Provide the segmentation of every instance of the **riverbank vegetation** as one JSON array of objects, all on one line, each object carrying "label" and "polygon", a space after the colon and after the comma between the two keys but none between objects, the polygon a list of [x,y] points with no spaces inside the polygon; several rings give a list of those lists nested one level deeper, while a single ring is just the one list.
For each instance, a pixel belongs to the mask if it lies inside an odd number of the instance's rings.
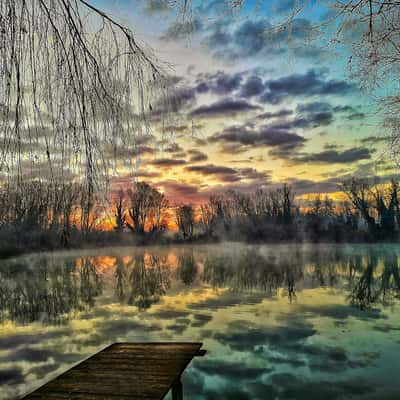
[{"label": "riverbank vegetation", "polygon": [[382,185],[374,185],[364,180],[353,179],[342,184],[340,188],[344,196],[342,202],[325,195],[316,194],[306,200],[297,197],[289,184],[283,184],[280,188],[267,191],[260,189],[250,193],[228,191],[212,195],[206,203],[198,205],[188,204],[171,204],[163,193],[145,182],[138,182],[128,189],[121,189],[112,193],[109,199],[99,196],[85,196],[85,190],[78,184],[43,184],[39,182],[32,182],[14,190],[7,188],[0,193],[0,233],[1,255],[5,257],[32,251],[113,245],[160,244],[195,242],[237,241],[250,242],[353,242],[396,241],[399,235],[400,217],[398,182]]}]

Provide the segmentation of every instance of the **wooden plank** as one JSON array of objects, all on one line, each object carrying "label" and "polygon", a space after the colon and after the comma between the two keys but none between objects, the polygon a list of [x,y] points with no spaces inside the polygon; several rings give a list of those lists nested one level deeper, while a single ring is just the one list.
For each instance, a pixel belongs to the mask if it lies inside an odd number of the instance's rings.
[{"label": "wooden plank", "polygon": [[182,389],[179,378],[194,356],[203,356],[205,351],[201,349],[202,343],[149,343],[117,343],[107,347],[98,353],[90,357],[46,384],[24,398],[26,400],[64,400],[68,399],[75,400],[134,400],[138,399],[147,400],[162,400],[170,389],[173,389],[174,398],[181,399]]}]

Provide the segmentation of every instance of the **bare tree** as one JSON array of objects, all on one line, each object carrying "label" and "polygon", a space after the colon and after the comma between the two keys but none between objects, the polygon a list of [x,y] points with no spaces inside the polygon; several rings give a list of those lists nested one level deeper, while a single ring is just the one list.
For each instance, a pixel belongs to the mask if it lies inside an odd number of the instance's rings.
[{"label": "bare tree", "polygon": [[194,210],[192,205],[181,205],[176,208],[176,216],[177,224],[182,235],[184,240],[190,240],[193,238],[194,228]]},{"label": "bare tree", "polygon": [[372,205],[370,199],[370,184],[364,180],[358,180],[353,177],[350,181],[345,182],[340,185],[341,190],[347,195],[352,204],[355,209],[359,211],[362,217],[365,221],[368,227],[369,232],[374,235],[376,229],[375,218],[374,220]]},{"label": "bare tree", "polygon": [[118,196],[116,200],[115,209],[115,221],[116,225],[113,229],[117,232],[121,232],[123,231],[126,224],[126,218],[124,208],[124,199],[125,195],[123,189],[121,188],[118,192]]},{"label": "bare tree", "polygon": [[168,201],[164,194],[144,182],[136,182],[133,189],[129,189],[127,192],[130,202],[128,212],[133,224],[132,224],[125,220],[126,225],[134,232],[144,234],[146,227],[151,231],[160,231],[165,227],[164,214],[168,206]]},{"label": "bare tree", "polygon": [[200,206],[200,216],[201,222],[204,227],[205,231],[205,234],[210,238],[213,234],[215,229],[216,221],[216,215],[211,203],[207,203]]},{"label": "bare tree", "polygon": [[160,231],[164,229],[166,225],[166,221],[164,219],[164,215],[165,211],[168,207],[169,203],[165,195],[154,188],[153,187],[152,194],[152,220],[153,218],[152,225],[152,231]]},{"label": "bare tree", "polygon": [[144,233],[146,225],[147,220],[151,213],[152,209],[153,202],[152,197],[153,192],[151,186],[144,182],[138,182],[134,184],[134,188],[127,191],[128,196],[130,200],[129,215],[133,223],[133,225],[127,222],[128,228],[137,233]]}]

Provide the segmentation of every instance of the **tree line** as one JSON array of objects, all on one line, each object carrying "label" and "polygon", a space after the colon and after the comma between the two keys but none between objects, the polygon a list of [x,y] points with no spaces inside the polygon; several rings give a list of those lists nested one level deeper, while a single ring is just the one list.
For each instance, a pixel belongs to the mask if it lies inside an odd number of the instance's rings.
[{"label": "tree line", "polygon": [[120,190],[115,206],[115,230],[119,232],[124,231],[124,224],[131,232],[154,236],[154,232],[160,233],[166,229],[167,210],[173,211],[175,224],[179,232],[179,239],[184,241],[203,240],[282,241],[362,241],[395,240],[398,236],[400,225],[399,183],[394,180],[387,184],[375,184],[366,180],[354,178],[339,185],[339,189],[343,192],[344,200],[335,201],[327,195],[318,194],[305,201],[296,200],[292,186],[284,184],[279,189],[269,190],[258,189],[250,193],[243,193],[231,190],[211,196],[207,202],[199,206],[184,204],[171,207],[164,195],[144,182],[136,183],[134,188],[127,191]]},{"label": "tree line", "polygon": [[[400,223],[399,183],[394,180],[386,184],[374,184],[366,180],[353,178],[341,184],[339,188],[346,197],[341,201],[335,201],[327,195],[316,195],[306,201],[297,199],[291,186],[285,183],[279,188],[271,190],[259,189],[247,194],[231,190],[210,196],[209,200],[201,205],[185,204],[171,205],[165,194],[146,182],[137,182],[127,189],[120,189],[112,194],[110,199],[88,194],[80,184],[33,181],[17,187],[4,187],[0,192],[0,237],[4,246],[13,246],[23,251],[30,250],[77,247],[81,244],[96,244],[153,243],[227,240],[255,242],[304,241],[316,242],[321,241],[339,242],[393,240],[398,238]],[[171,232],[170,226],[175,227],[175,233]],[[8,249],[2,249],[6,256]]]}]

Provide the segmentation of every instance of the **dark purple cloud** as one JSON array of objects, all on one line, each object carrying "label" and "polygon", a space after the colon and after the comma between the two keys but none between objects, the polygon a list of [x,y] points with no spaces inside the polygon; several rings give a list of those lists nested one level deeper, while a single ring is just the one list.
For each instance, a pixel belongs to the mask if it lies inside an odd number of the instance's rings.
[{"label": "dark purple cloud", "polygon": [[333,150],[326,150],[318,153],[314,153],[306,154],[296,157],[292,160],[298,162],[323,163],[328,164],[340,163],[344,164],[356,162],[362,160],[372,159],[371,158],[373,151],[367,148],[359,147],[348,149],[343,151]]},{"label": "dark purple cloud", "polygon": [[268,172],[258,171],[256,169],[248,167],[246,168],[240,168],[236,169],[234,168],[211,164],[205,165],[200,165],[184,167],[186,171],[199,173],[204,176],[216,176],[220,181],[225,182],[239,182],[243,180],[252,180],[250,181],[260,180],[265,181],[270,179],[270,175]]},{"label": "dark purple cloud", "polygon": [[182,165],[186,164],[186,161],[182,159],[176,159],[160,158],[162,159],[157,159],[150,162],[151,165],[161,167],[167,167],[165,168]]},{"label": "dark purple cloud", "polygon": [[185,170],[191,172],[196,172],[200,173],[204,175],[210,175],[231,174],[236,174],[236,170],[232,168],[223,166],[219,166],[212,164],[206,164],[208,165],[203,165],[189,166],[185,167]]},{"label": "dark purple cloud", "polygon": [[227,95],[239,89],[242,82],[243,78],[242,74],[238,73],[231,74],[223,71],[217,71],[216,73],[212,73],[200,74],[196,80],[195,89],[198,93],[202,93],[211,92],[220,95]]},{"label": "dark purple cloud", "polygon": [[277,118],[280,118],[289,116],[293,114],[293,111],[289,109],[282,109],[275,112],[266,112],[261,114],[257,116],[257,119],[262,120]]},{"label": "dark purple cloud", "polygon": [[305,138],[293,132],[277,127],[262,126],[262,127],[253,129],[245,126],[232,126],[234,127],[227,128],[221,133],[213,136],[211,140],[217,140],[227,142],[240,143],[247,146],[268,146],[272,147],[286,145],[300,146],[304,144],[306,140]]},{"label": "dark purple cloud", "polygon": [[190,112],[190,116],[195,117],[217,117],[227,115],[235,115],[241,113],[245,113],[250,111],[262,109],[257,105],[252,104],[244,100],[240,100],[228,98],[229,99],[223,99],[209,105],[204,105],[197,108]]},{"label": "dark purple cloud", "polygon": [[273,80],[268,81],[266,85],[267,89],[260,98],[261,101],[271,104],[278,104],[289,98],[298,97],[324,96],[333,95],[346,95],[355,91],[356,87],[354,84],[346,82],[342,80],[333,80],[335,79],[326,80],[323,74],[319,73],[313,69],[310,69],[306,74],[294,74]]},{"label": "dark purple cloud", "polygon": [[259,76],[254,75],[249,77],[248,77],[244,84],[241,87],[239,95],[242,97],[246,98],[250,98],[261,94],[264,90],[265,89],[264,84],[262,80]]}]

